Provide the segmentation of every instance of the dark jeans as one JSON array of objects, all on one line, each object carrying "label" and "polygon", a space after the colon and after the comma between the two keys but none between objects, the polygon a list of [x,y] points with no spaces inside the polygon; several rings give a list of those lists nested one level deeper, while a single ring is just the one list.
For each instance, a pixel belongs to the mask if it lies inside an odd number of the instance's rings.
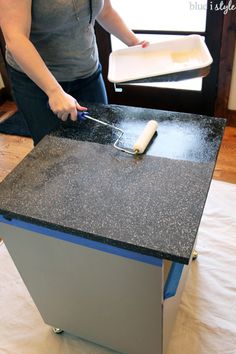
[{"label": "dark jeans", "polygon": [[[23,114],[29,129],[30,133],[35,145],[47,134],[52,130],[58,127],[61,123],[60,119],[48,108],[48,98],[46,94],[30,79],[24,73],[17,71],[11,67],[9,67],[9,73],[12,85],[13,95],[19,110]],[[84,79],[80,79],[70,82],[60,82],[60,84],[66,92],[74,97],[80,103],[86,105],[90,103],[97,103],[108,104],[107,96],[105,87],[101,72],[101,66],[100,64],[97,70],[92,76]]]}]

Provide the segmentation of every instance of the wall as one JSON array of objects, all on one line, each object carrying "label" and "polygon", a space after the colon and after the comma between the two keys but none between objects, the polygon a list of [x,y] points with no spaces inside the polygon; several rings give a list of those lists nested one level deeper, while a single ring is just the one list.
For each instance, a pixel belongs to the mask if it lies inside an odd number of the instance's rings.
[{"label": "wall", "polygon": [[228,109],[231,110],[236,110],[236,43],[235,45],[234,60],[233,65],[232,76],[231,80],[230,91],[228,105]]},{"label": "wall", "polygon": [[1,74],[0,75],[0,91],[4,86],[4,85]]}]

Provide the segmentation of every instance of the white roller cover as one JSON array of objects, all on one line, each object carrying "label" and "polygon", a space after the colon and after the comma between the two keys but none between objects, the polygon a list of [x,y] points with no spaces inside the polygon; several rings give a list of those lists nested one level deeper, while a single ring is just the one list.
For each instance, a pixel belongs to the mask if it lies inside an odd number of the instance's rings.
[{"label": "white roller cover", "polygon": [[142,133],[139,137],[135,143],[133,147],[133,150],[140,154],[142,154],[145,150],[151,140],[153,136],[157,130],[158,124],[155,120],[150,120],[146,125]]}]

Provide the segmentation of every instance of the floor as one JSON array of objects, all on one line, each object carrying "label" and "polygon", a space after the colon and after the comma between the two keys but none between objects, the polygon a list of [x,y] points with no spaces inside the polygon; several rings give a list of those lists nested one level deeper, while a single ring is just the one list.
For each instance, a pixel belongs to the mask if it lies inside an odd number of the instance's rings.
[{"label": "floor", "polygon": [[[235,233],[236,225],[236,184],[229,183],[213,180],[210,189],[199,230],[196,246],[200,256],[192,263],[186,286],[182,295],[174,330],[171,337],[167,354],[236,354],[236,305],[235,298],[236,288],[235,265],[236,243]],[[45,324],[18,272],[3,242],[0,246],[0,312],[1,316],[0,327],[0,354],[8,354],[107,354],[118,354],[118,353],[71,335],[66,332],[60,335],[55,335],[49,325]],[[67,300],[54,292],[55,304],[62,307]],[[42,272],[43,277],[38,277],[41,297],[44,292],[41,282],[47,273]],[[23,249],[25,244],[21,244]],[[33,262],[33,257],[29,255]],[[34,272],[35,267],[31,267]]]},{"label": "floor", "polygon": [[[29,138],[22,137],[2,134],[0,132],[0,181],[3,180],[10,171],[30,152],[33,147],[32,140]],[[219,153],[215,170],[213,177],[214,179],[232,183],[236,183],[236,127],[227,126],[224,135],[221,147]],[[15,105],[11,102],[7,102],[0,106],[0,112],[6,112],[4,117],[7,117],[9,113],[15,110]],[[0,119],[4,116],[2,115]]]}]

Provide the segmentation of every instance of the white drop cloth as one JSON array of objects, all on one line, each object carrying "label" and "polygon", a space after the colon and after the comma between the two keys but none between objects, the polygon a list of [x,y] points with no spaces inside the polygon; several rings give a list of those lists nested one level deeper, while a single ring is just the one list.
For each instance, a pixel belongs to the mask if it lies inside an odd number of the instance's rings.
[{"label": "white drop cloth", "polygon": [[[203,216],[198,235],[197,249],[199,253],[199,257],[192,265],[186,288],[183,294],[172,338],[170,342],[168,354],[236,354],[236,185],[212,180],[212,183]],[[0,247],[0,354],[107,354],[112,352],[106,349],[84,341],[65,333],[61,335],[53,334],[51,328],[44,323],[20,277],[3,243]]]}]

